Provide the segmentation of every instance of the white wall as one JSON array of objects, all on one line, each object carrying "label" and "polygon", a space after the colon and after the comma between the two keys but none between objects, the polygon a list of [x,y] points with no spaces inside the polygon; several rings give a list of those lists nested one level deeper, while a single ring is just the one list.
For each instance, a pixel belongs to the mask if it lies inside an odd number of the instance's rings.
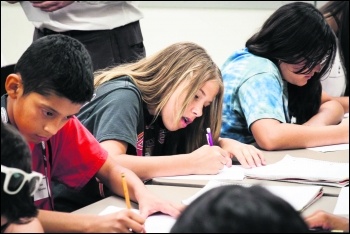
[{"label": "white wall", "polygon": [[[192,1],[164,2],[158,2],[147,1],[139,3],[145,17],[140,21],[147,55],[151,54],[175,42],[184,41],[191,41],[197,43],[205,48],[219,66],[221,66],[228,56],[235,50],[243,47],[246,41],[279,6],[289,1],[282,1],[248,2],[244,1],[220,2],[207,1],[197,2]],[[24,51],[31,44],[34,27],[27,19],[20,5],[21,4],[11,4],[1,1],[1,52],[4,58],[7,63],[15,63]],[[180,6],[186,5],[191,7],[183,8],[176,7],[170,8],[162,8],[158,6],[162,6],[169,5]],[[316,6],[319,7],[328,1],[315,1]],[[202,5],[202,9],[197,7]]]},{"label": "white wall", "polygon": [[[141,7],[145,17],[140,21],[143,34],[147,54],[151,54],[175,42],[184,41],[191,41],[197,43],[206,48],[216,63],[220,66],[233,50],[243,47],[246,40],[250,35],[258,29],[265,20],[274,10],[270,9],[253,10],[251,9],[206,9],[184,8],[157,8]],[[34,27],[27,19],[20,5],[21,4],[9,4],[5,2],[1,2],[1,51],[7,63],[15,63],[24,51],[31,44]]]}]

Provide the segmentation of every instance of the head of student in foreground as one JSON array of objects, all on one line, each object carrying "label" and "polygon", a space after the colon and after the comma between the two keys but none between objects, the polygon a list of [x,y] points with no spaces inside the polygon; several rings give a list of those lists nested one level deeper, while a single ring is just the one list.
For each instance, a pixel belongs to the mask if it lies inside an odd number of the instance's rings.
[{"label": "head of student in foreground", "polygon": [[148,111],[156,118],[160,116],[165,127],[172,132],[181,131],[187,140],[189,150],[194,150],[206,143],[205,133],[205,129],[210,127],[214,140],[218,139],[221,126],[221,116],[223,89],[223,83],[221,73],[218,67],[213,61],[205,49],[195,43],[189,42],[179,42],[169,46],[159,52],[131,64],[126,64],[118,66],[108,70],[97,72],[95,79],[95,87],[105,82],[112,79],[127,75],[131,78],[142,93],[142,97],[147,106]]},{"label": "head of student in foreground", "polygon": [[67,36],[61,35],[50,35],[35,41],[30,45],[17,62],[14,73],[9,75],[6,80],[5,87],[8,95],[7,100],[7,109],[9,120],[21,133],[25,137],[28,142],[38,143],[47,140],[61,129],[64,125],[74,114],[78,113],[81,106],[86,102],[90,100],[93,94],[93,72],[91,59],[83,44],[76,40]]},{"label": "head of student in foreground", "polygon": [[218,233],[222,232],[237,233],[242,233],[246,232],[257,233],[266,232],[264,233],[303,232],[307,232],[308,228],[300,214],[288,203],[279,197],[276,196],[263,187],[259,186],[246,187],[237,185],[226,185],[211,189],[192,202],[183,212],[177,220],[171,230],[172,233]]},{"label": "head of student in foreground", "polygon": [[[31,219],[37,216],[37,209],[34,204],[31,196],[35,183],[35,178],[30,182],[26,181],[24,184],[23,178],[24,180],[23,174],[17,174],[13,169],[19,169],[26,173],[31,174],[32,171],[31,166],[31,155],[29,147],[25,140],[15,128],[10,125],[1,122],[1,167],[5,166],[7,170],[2,169],[1,174],[1,214],[2,226],[5,219],[6,223],[15,224],[25,224],[31,221]],[[12,170],[14,173],[6,171],[8,170]],[[6,183],[4,182],[6,177]]]}]

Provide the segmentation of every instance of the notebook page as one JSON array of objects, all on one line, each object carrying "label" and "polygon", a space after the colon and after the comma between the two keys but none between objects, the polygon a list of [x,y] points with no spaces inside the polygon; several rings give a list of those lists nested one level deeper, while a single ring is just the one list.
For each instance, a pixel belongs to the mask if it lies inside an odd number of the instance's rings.
[{"label": "notebook page", "polygon": [[[282,186],[264,185],[263,187],[265,188],[275,195],[280,197],[285,200],[293,206],[296,210],[300,211],[304,210],[317,200],[323,195],[323,186],[314,186],[310,185],[300,186]],[[220,181],[214,180],[210,180],[202,189],[192,196],[182,201],[183,204],[188,205],[204,193],[215,187],[233,184],[235,184],[249,187],[252,184],[240,184],[232,182]]]},{"label": "notebook page", "polygon": [[349,187],[343,187],[340,191],[335,208],[333,213],[337,215],[345,215],[349,216]]},{"label": "notebook page", "polygon": [[[145,225],[145,229],[147,233],[170,233],[171,227],[175,224],[176,220],[176,219],[168,215],[164,214],[154,214],[146,218]],[[126,208],[122,208],[114,206],[109,206],[99,213],[99,215],[104,215],[123,210]],[[136,209],[132,209],[134,212],[139,213],[139,210]]]},{"label": "notebook page", "polygon": [[293,182],[303,183],[302,179],[303,180],[310,181],[331,182],[335,182],[334,185],[335,187],[338,182],[342,182],[345,185],[349,183],[349,163],[345,163],[333,162],[311,159],[305,158],[293,157],[287,154],[283,159],[275,163],[260,167],[248,169],[244,169],[245,177],[251,178],[273,180],[287,180]]},{"label": "notebook page", "polygon": [[330,152],[342,150],[348,150],[349,148],[349,143],[345,144],[341,144],[331,145],[324,146],[314,147],[307,148],[307,149],[320,152]]}]

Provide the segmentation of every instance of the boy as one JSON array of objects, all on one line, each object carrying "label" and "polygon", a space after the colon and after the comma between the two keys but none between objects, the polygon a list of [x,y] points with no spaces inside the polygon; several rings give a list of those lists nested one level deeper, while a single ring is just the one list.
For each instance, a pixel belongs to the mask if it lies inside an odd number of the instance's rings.
[{"label": "boy", "polygon": [[[38,216],[46,232],[127,232],[131,229],[135,232],[143,231],[143,223],[149,214],[159,211],[177,217],[181,209],[156,197],[147,190],[141,180],[131,171],[116,164],[101,147],[94,137],[83,126],[74,115],[79,112],[81,106],[92,98],[93,92],[93,73],[91,59],[83,45],[75,39],[62,35],[51,35],[35,41],[24,53],[16,64],[15,73],[8,76],[5,85],[7,93],[1,97],[1,113],[2,121],[13,125],[19,130],[29,143],[32,151],[33,163],[33,170],[40,172],[46,177],[34,197],[35,204],[41,209]],[[80,215],[68,213],[55,212],[53,198],[50,188],[53,179],[70,187],[79,190],[91,179],[95,176],[117,194],[122,196],[121,175],[122,171],[126,174],[131,199],[138,202],[141,216],[129,210],[104,216]]]}]

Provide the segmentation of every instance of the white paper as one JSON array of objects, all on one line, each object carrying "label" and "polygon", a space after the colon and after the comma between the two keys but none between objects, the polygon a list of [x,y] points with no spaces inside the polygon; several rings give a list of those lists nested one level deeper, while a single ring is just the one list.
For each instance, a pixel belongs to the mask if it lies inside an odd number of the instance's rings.
[{"label": "white paper", "polygon": [[[282,186],[264,185],[265,188],[275,195],[280,197],[286,201],[293,206],[296,210],[301,211],[305,209],[313,203],[322,196],[323,192],[322,186],[303,185],[297,186]],[[224,181],[210,180],[202,189],[192,196],[182,201],[183,204],[188,205],[204,193],[213,188],[226,185],[237,184],[235,183]],[[250,184],[238,184],[244,186],[253,186]]]},{"label": "white paper", "polygon": [[[176,219],[168,215],[164,214],[154,214],[146,218],[145,225],[145,229],[147,233],[170,233],[171,227],[175,224],[176,220]],[[99,215],[104,215],[123,210],[126,208],[122,208],[114,206],[109,206],[99,213]],[[136,209],[132,209],[134,212],[139,213],[139,210]]]},{"label": "white paper", "polygon": [[349,184],[349,163],[342,163],[311,159],[307,158],[293,157],[287,154],[283,159],[275,163],[260,167],[253,168],[249,169],[244,169],[245,176],[248,178],[261,179],[272,180],[287,181],[301,183],[310,183],[317,184],[318,182],[323,183],[328,183],[328,186],[343,187]]},{"label": "white paper", "polygon": [[189,175],[177,176],[161,177],[157,177],[157,179],[163,179],[182,180],[206,180],[215,179],[220,180],[218,179],[227,180],[243,180],[244,178],[243,167],[239,165],[231,165],[233,166],[229,168],[225,166],[224,167],[218,174],[214,175],[205,175],[207,174],[199,175]]},{"label": "white paper", "polygon": [[22,7],[22,8],[26,15],[29,21],[38,22],[48,21],[49,20],[49,16],[47,12],[42,11],[40,8],[36,8],[32,6],[31,2],[27,1],[21,1],[20,3]]},{"label": "white paper", "polygon": [[307,148],[307,149],[320,152],[330,152],[342,150],[348,150],[349,148],[349,143],[345,143],[347,144],[339,144],[324,146],[317,147],[313,147]]},{"label": "white paper", "polygon": [[340,191],[335,208],[333,213],[337,215],[345,215],[349,216],[349,187],[343,187]]}]

